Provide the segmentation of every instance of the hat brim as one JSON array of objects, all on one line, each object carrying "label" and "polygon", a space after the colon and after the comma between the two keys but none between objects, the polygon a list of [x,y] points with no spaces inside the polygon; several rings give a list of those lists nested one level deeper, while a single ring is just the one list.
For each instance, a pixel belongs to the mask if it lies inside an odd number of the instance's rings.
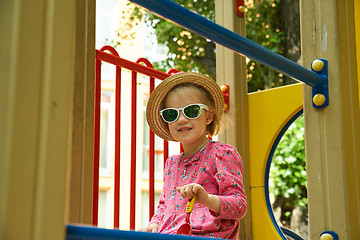
[{"label": "hat brim", "polygon": [[215,112],[220,117],[224,110],[224,100],[223,95],[220,88],[216,82],[211,78],[205,75],[199,73],[189,72],[184,73],[177,73],[168,77],[161,82],[153,91],[150,96],[147,106],[146,111],[146,115],[147,121],[151,130],[157,135],[162,138],[166,140],[173,141],[177,141],[172,136],[168,128],[168,124],[161,118],[160,113],[164,99],[169,91],[174,87],[180,84],[185,83],[192,83],[198,85],[207,91],[212,97],[215,104]]}]

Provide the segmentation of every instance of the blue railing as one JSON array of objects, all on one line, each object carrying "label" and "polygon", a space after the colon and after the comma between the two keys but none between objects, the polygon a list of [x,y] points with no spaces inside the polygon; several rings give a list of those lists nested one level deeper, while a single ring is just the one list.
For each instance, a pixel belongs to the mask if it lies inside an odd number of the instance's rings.
[{"label": "blue railing", "polygon": [[205,18],[170,0],[129,0],[165,18],[170,20],[187,29],[239,53],[247,57],[270,67],[280,72],[306,84],[315,89],[315,93],[320,93],[324,94],[327,100],[327,74],[312,71],[288,59],[265,48],[260,45],[249,40],[244,37],[225,28]]},{"label": "blue railing", "polygon": [[[66,230],[67,234],[66,235],[66,240],[138,240],[136,239],[143,240],[203,240],[207,238],[201,237],[188,236],[180,235],[175,235],[155,233],[144,232],[128,231],[109,229],[98,228],[94,227],[81,226],[73,225],[67,225]],[[219,238],[211,238],[215,240]]]},{"label": "blue railing", "polygon": [[[174,235],[155,233],[142,232],[130,231],[119,230],[99,228],[95,227],[75,225],[66,225],[66,240],[137,240],[135,239],[144,240],[202,240],[207,239],[202,237],[187,236],[179,235]],[[305,240],[290,229],[285,228],[281,228],[285,235],[295,240]],[[213,238],[211,239],[215,240],[218,238]]]},{"label": "blue railing", "polygon": [[304,238],[303,238],[296,233],[290,229],[284,227],[280,227],[285,236],[289,237],[294,240],[304,240]]}]

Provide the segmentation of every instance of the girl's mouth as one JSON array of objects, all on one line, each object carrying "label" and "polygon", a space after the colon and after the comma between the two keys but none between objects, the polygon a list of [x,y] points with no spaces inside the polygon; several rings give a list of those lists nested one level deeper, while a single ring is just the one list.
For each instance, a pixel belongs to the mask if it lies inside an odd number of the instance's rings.
[{"label": "girl's mouth", "polygon": [[180,132],[182,132],[191,130],[193,128],[187,127],[185,128],[181,128],[177,130]]}]

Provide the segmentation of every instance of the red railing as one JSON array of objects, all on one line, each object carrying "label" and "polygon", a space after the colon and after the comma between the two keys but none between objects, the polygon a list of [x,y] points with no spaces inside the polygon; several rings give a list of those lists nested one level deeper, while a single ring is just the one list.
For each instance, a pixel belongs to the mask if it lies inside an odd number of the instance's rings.
[{"label": "red railing", "polygon": [[[96,50],[95,95],[95,106],[94,147],[93,182],[93,188],[92,225],[98,225],[98,207],[99,189],[100,133],[100,116],[101,86],[101,61],[106,62],[116,66],[115,95],[115,142],[114,165],[114,228],[119,228],[120,200],[120,152],[121,102],[120,93],[121,95],[121,68],[125,68],[131,70],[131,137],[130,190],[130,229],[135,229],[135,224],[136,172],[136,127],[137,111],[136,107],[137,87],[137,72],[149,76],[149,88],[150,95],[155,86],[155,79],[163,80],[171,74],[179,71],[172,69],[165,73],[154,69],[151,63],[146,58],[141,58],[134,62],[121,58],[115,49],[109,46],[105,46],[99,50]],[[149,218],[154,214],[154,210],[155,189],[154,185],[155,179],[154,175],[155,171],[155,138],[154,134],[150,129],[149,150]],[[168,155],[168,142],[164,140],[164,165]]]}]

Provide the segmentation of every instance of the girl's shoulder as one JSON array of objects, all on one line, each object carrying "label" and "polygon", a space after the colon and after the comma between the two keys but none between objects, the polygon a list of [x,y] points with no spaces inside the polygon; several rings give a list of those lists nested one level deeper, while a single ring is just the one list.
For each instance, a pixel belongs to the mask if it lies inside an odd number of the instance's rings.
[{"label": "girl's shoulder", "polygon": [[212,143],[210,147],[212,149],[210,150],[214,155],[215,153],[218,157],[225,156],[231,156],[231,155],[242,158],[241,157],[237,150],[234,146],[217,141],[213,141],[210,143]]},{"label": "girl's shoulder", "polygon": [[236,149],[236,148],[229,144],[225,144],[220,142],[214,142],[212,145],[213,150],[209,153],[212,157],[208,159],[213,162],[213,166],[216,166],[217,169],[225,169],[225,165],[229,171],[235,171],[237,168],[240,172],[243,164],[242,162],[242,158]]},{"label": "girl's shoulder", "polygon": [[166,165],[168,164],[173,165],[174,163],[178,163],[182,156],[182,153],[178,154],[176,154],[168,157],[166,161]]},{"label": "girl's shoulder", "polygon": [[210,146],[209,147],[215,150],[222,151],[233,151],[237,152],[236,148],[233,146],[229,144],[224,143],[217,141],[212,141]]}]

